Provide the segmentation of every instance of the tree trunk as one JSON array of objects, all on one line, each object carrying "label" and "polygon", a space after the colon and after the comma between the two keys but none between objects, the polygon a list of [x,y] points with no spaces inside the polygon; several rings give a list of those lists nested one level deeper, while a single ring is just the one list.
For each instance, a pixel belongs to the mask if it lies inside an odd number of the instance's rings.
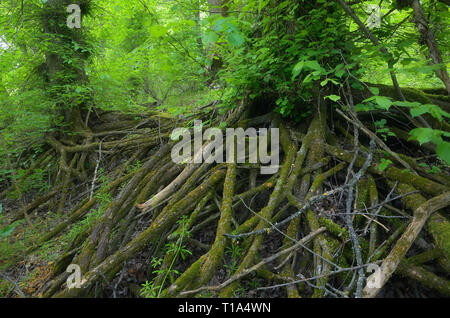
[{"label": "tree trunk", "polygon": [[413,0],[411,4],[413,9],[415,18],[414,20],[418,30],[421,35],[420,43],[421,45],[424,41],[427,45],[429,50],[429,57],[434,65],[439,64],[443,64],[442,68],[435,70],[436,75],[442,81],[446,88],[448,94],[450,94],[450,81],[449,76],[440,51],[434,35],[429,26],[428,22],[426,18],[419,0]]}]

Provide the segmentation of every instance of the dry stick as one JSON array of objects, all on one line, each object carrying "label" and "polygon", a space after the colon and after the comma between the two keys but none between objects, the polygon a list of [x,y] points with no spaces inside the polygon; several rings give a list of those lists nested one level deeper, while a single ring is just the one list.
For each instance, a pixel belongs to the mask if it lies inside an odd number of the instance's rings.
[{"label": "dry stick", "polygon": [[[367,219],[371,226],[370,228],[372,229],[377,225],[373,225],[377,224],[381,227],[387,232],[389,232],[389,229],[384,225],[377,220],[378,214],[380,212],[377,212],[373,213],[359,213],[359,215],[361,215]],[[365,236],[366,235],[368,230],[369,230],[367,224],[363,232],[363,236]],[[399,218],[398,216],[387,216],[387,218]],[[368,209],[365,203],[363,202],[361,203],[364,205],[364,209],[366,210]],[[405,218],[402,216],[401,216],[400,218]],[[375,223],[373,224],[371,222],[373,222]]]},{"label": "dry stick", "polygon": [[[354,198],[354,184],[349,187],[348,196],[346,202],[346,211],[347,213],[344,218],[348,229],[353,246],[353,248],[358,266],[362,266],[362,261],[361,250],[359,246],[359,239],[354,229],[352,221],[353,219],[349,212],[351,212]],[[358,146],[359,142],[358,126],[354,123],[354,155],[352,160],[348,169],[347,178],[352,172],[352,168],[355,163],[358,156],[359,148]],[[355,293],[356,298],[361,298],[362,296],[363,282],[364,284],[365,277],[363,267],[358,270],[358,276],[356,294]]]},{"label": "dry stick", "polygon": [[[277,227],[271,222],[254,211],[249,208],[249,210],[253,213],[258,217],[270,225],[275,228],[275,230],[281,234],[281,235],[295,243],[299,242],[295,239],[286,234]],[[319,254],[314,251],[303,245],[299,246],[301,247],[315,256],[319,258],[325,262],[339,269],[340,269],[340,266],[334,263],[325,257]]]},{"label": "dry stick", "polygon": [[202,158],[204,151],[210,151],[214,144],[210,142],[201,147],[194,156],[192,163],[188,164],[184,170],[168,185],[166,187],[143,204],[135,204],[143,213],[147,213],[152,208],[163,201],[177,190],[194,172],[200,164],[195,162],[200,161],[197,159]]},{"label": "dry stick", "polygon": [[[352,271],[367,267],[374,264],[374,263],[369,263],[371,264],[364,264],[360,266],[355,266],[347,268],[339,268],[335,271],[324,274],[323,274],[308,278],[305,278],[298,280],[281,284],[264,287],[257,288],[257,290],[274,289],[272,288],[284,287],[289,285],[296,284],[313,280],[315,280],[333,275],[348,271]],[[378,261],[377,263],[376,261],[375,264],[380,262]]]},{"label": "dry stick", "polygon": [[95,184],[97,176],[98,169],[101,161],[102,155],[102,139],[99,144],[99,152],[96,166],[94,171],[94,175],[91,186],[90,197],[88,198],[92,199],[94,191]]},{"label": "dry stick", "polygon": [[325,227],[322,227],[317,230],[304,237],[291,247],[284,250],[264,259],[255,265],[233,276],[221,284],[216,286],[203,287],[195,290],[187,291],[180,293],[180,296],[184,296],[197,293],[203,291],[214,291],[222,289],[235,281],[240,279],[257,270],[261,267],[271,262],[279,257],[289,253],[299,248],[303,245],[307,243],[315,237],[325,231]]},{"label": "dry stick", "polygon": [[[368,231],[372,221],[374,221],[376,224],[376,218],[381,211],[383,207],[383,205],[380,205],[373,215],[376,217],[372,218],[369,218],[369,220],[364,230],[364,235],[366,235]],[[389,202],[387,201],[391,200],[391,197],[395,190],[398,184],[398,182],[396,182],[394,186],[388,194],[385,199],[384,202]]]},{"label": "dry stick", "polygon": [[390,253],[385,259],[377,272],[371,276],[370,282],[371,282],[370,286],[378,286],[375,288],[370,288],[368,283],[364,289],[364,298],[375,298],[379,292],[395,271],[403,258],[421,231],[424,225],[432,213],[449,205],[450,203],[450,191],[449,191],[425,202],[414,211],[414,217],[409,225]]},{"label": "dry stick", "polygon": [[[350,163],[347,170],[347,173],[344,184],[345,183],[347,183],[351,174],[353,173],[353,168],[358,157],[359,150],[359,131],[357,126],[355,125],[353,125],[354,129],[354,154],[353,158]],[[342,191],[339,200],[340,203],[342,197],[343,193]]]},{"label": "dry stick", "polygon": [[112,255],[109,256],[98,265],[84,275],[85,280],[82,283],[80,289],[66,289],[54,296],[57,297],[79,297],[87,294],[93,287],[103,273],[110,278],[114,276],[119,271],[121,264],[135,255],[146,247],[149,242],[156,240],[166,231],[183,215],[187,213],[185,209],[192,201],[197,202],[207,193],[210,188],[215,187],[217,183],[225,177],[225,171],[218,169],[203,182],[168,210],[167,207],[158,215],[149,227],[139,234],[131,241]]},{"label": "dry stick", "polygon": [[[354,190],[352,185],[348,192],[348,197],[346,201],[346,208],[347,214],[344,219],[348,228],[353,247],[358,267],[362,265],[362,261],[361,250],[359,246],[359,239],[354,229],[352,222],[352,218],[350,214],[349,214],[352,208],[353,200],[353,194]],[[365,278],[363,267],[359,267],[358,272],[357,289],[355,294],[356,298],[362,298],[362,293],[363,285]]]},{"label": "dry stick", "polygon": [[374,133],[364,126],[362,122],[359,119],[355,118],[353,120],[346,116],[341,110],[337,109],[335,110],[345,119],[360,129],[367,135],[371,138],[375,140],[380,147],[387,152],[408,170],[413,172],[417,174],[410,166],[410,165],[403,160],[395,153]]}]

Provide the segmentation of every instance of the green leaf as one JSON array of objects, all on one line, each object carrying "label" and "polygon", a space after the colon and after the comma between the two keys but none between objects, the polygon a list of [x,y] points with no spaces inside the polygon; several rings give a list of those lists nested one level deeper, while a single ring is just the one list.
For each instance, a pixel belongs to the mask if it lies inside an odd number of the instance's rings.
[{"label": "green leaf", "polygon": [[379,88],[375,87],[370,87],[370,91],[375,95],[379,95]]},{"label": "green leaf", "polygon": [[394,104],[392,105],[403,107],[416,107],[421,105],[420,103],[416,102],[400,101],[396,101],[392,103]]},{"label": "green leaf", "polygon": [[227,38],[230,43],[231,44],[236,47],[238,47],[242,46],[244,42],[244,38],[243,37],[239,32],[231,32],[228,36]]},{"label": "green leaf", "polygon": [[304,66],[310,69],[318,71],[324,71],[324,70],[316,60],[312,60],[314,61],[306,61],[304,62]]},{"label": "green leaf", "polygon": [[379,106],[384,109],[387,110],[392,106],[392,102],[388,97],[380,96],[375,96],[375,101],[378,105]]},{"label": "green leaf", "polygon": [[437,145],[436,150],[437,155],[444,161],[445,161],[447,165],[450,165],[450,143],[445,141],[442,141],[441,143]]},{"label": "green leaf", "polygon": [[159,38],[166,34],[168,29],[166,27],[159,25],[154,25],[150,27],[149,31],[152,37],[157,38]]},{"label": "green leaf", "polygon": [[203,38],[205,46],[206,45],[208,45],[208,44],[217,42],[219,38],[216,32],[212,31],[210,31],[206,33]]},{"label": "green leaf", "polygon": [[382,171],[386,170],[389,165],[392,164],[392,161],[388,159],[383,158],[382,157],[381,162],[378,166],[378,170],[381,171]]},{"label": "green leaf", "polygon": [[300,74],[303,68],[304,64],[304,63],[305,62],[301,61],[297,63],[294,67],[292,71],[292,80]]},{"label": "green leaf", "polygon": [[354,108],[356,112],[371,111],[375,109],[373,105],[374,104],[358,104],[354,106]]},{"label": "green leaf", "polygon": [[325,99],[329,99],[335,102],[336,102],[341,99],[341,97],[336,95],[328,95],[330,96],[326,96]]},{"label": "green leaf", "polygon": [[266,7],[269,2],[269,0],[259,0],[258,9],[258,13],[260,13],[263,8]]},{"label": "green leaf", "polygon": [[439,106],[431,104],[425,104],[412,108],[410,111],[412,117],[416,117],[421,115],[427,113],[431,114],[432,116],[442,122],[442,117],[450,117],[450,113],[447,112],[441,109]]},{"label": "green leaf", "polygon": [[410,131],[410,136],[409,140],[414,140],[418,141],[420,145],[421,145],[428,142],[433,142],[436,144],[440,144],[442,140],[442,136],[443,132],[438,130],[436,130],[429,128],[417,128]]}]

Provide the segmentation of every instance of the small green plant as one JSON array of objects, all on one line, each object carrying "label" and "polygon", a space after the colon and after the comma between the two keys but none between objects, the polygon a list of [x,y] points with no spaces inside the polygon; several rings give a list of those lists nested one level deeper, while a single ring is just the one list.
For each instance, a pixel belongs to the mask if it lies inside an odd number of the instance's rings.
[{"label": "small green plant", "polygon": [[387,122],[386,119],[381,119],[381,120],[374,122],[376,128],[376,132],[382,136],[385,142],[386,140],[387,142],[387,137],[390,136],[395,137],[396,135],[392,132],[390,130],[386,125]]},{"label": "small green plant", "polygon": [[[179,275],[179,271],[173,268],[176,261],[179,255],[184,260],[188,255],[192,255],[192,252],[183,244],[184,239],[191,236],[187,226],[189,220],[185,215],[177,222],[179,225],[179,229],[173,234],[178,237],[177,241],[166,244],[166,254],[171,255],[172,260],[171,261],[169,267],[165,268],[161,258],[152,258],[151,265],[154,269],[160,267],[152,272],[158,276],[151,282],[147,281],[143,284],[139,294],[146,298],[159,298],[168,277],[173,284],[176,275]],[[157,285],[155,281],[157,277],[163,277],[161,283]]]},{"label": "small green plant", "polygon": [[392,161],[388,159],[383,158],[382,157],[381,162],[378,166],[378,170],[382,172],[382,171],[386,170],[389,165],[393,163]]},{"label": "small green plant", "polygon": [[127,166],[126,171],[128,173],[130,173],[138,171],[142,166],[142,162],[139,160],[137,160],[134,164]]},{"label": "small green plant", "polygon": [[[87,214],[85,218],[78,222],[74,224],[70,230],[62,237],[62,241],[70,244],[79,234],[90,229],[104,213],[107,207],[113,200],[111,194],[107,192],[99,191],[96,195],[97,200],[100,204],[98,208],[94,210]],[[102,182],[103,186],[102,189],[104,189],[106,183],[107,185],[107,180],[102,180],[105,182]]]},{"label": "small green plant", "polygon": [[8,281],[0,279],[0,298],[6,298],[10,294],[13,289],[14,291],[14,285]]},{"label": "small green plant", "polygon": [[143,285],[142,283],[142,287],[139,292],[139,295],[144,297],[147,298],[157,298],[157,289],[159,289],[155,286],[153,281],[149,282],[150,281],[146,281]]},{"label": "small green plant", "polygon": [[239,262],[239,260],[242,254],[243,248],[239,245],[239,241],[235,240],[233,240],[230,246],[227,246],[225,253],[230,255],[231,259],[231,264],[225,264],[224,267],[228,269],[228,275],[230,276],[237,270]]},{"label": "small green plant", "polygon": [[235,290],[234,289],[233,296],[236,298],[242,297],[244,295],[246,291],[244,287],[240,286]]}]

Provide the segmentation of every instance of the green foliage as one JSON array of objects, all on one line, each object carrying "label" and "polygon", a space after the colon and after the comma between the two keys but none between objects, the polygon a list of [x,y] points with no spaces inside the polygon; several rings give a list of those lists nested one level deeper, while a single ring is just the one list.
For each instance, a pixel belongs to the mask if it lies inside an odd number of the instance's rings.
[{"label": "green foliage", "polygon": [[431,142],[436,145],[436,152],[439,157],[445,162],[450,165],[450,142],[445,141],[442,136],[450,137],[450,133],[444,131],[428,128],[416,128],[411,131],[410,134],[411,135],[410,139],[418,141],[421,145],[424,143]]},{"label": "green foliage", "polygon": [[[239,20],[236,24],[240,27],[245,38],[244,49],[240,47],[230,48],[226,47],[219,50],[220,55],[226,62],[227,68],[220,71],[220,80],[227,88],[223,99],[225,105],[230,104],[246,90],[252,91],[250,97],[255,99],[263,95],[273,96],[276,103],[275,110],[284,116],[290,116],[298,120],[310,114],[311,105],[317,96],[317,86],[341,85],[339,78],[346,72],[343,65],[336,67],[341,62],[340,52],[347,52],[347,48],[339,45],[344,44],[348,33],[344,32],[345,23],[334,2],[326,2],[318,4],[304,1],[300,3],[289,1],[285,1],[276,4],[264,1],[248,1],[242,10],[255,11],[263,11],[264,15],[256,22],[244,13],[238,16]],[[301,29],[294,25],[302,25]]]},{"label": "green foliage", "polygon": [[375,122],[374,124],[377,129],[376,128],[376,132],[382,136],[385,141],[387,141],[387,136],[396,136],[393,132],[392,133],[388,127],[386,127],[386,123],[387,123],[386,119],[382,119],[380,120]]},{"label": "green foliage", "polygon": [[83,219],[72,225],[69,231],[61,237],[61,241],[67,245],[71,243],[76,237],[82,233],[90,231],[96,223],[104,214],[106,210],[113,201],[112,195],[108,192],[105,192],[107,184],[109,183],[109,179],[105,176],[102,169],[99,169],[98,174],[99,174],[98,179],[102,184],[102,186],[96,194],[95,196],[98,200],[99,204],[98,208],[90,211]]},{"label": "green foliage", "polygon": [[142,161],[141,163],[138,159],[134,164],[127,166],[126,171],[128,173],[130,173],[138,171],[142,166]]},{"label": "green foliage", "polygon": [[[390,97],[375,95],[363,101],[363,104],[359,104],[355,106],[355,111],[370,111],[378,109],[387,111],[393,106],[405,108],[408,108],[410,113],[411,117],[417,117],[426,114],[428,114],[442,123],[445,118],[450,118],[450,114],[437,105],[429,104],[423,104],[419,102],[397,101],[392,101]],[[430,142],[436,145],[436,152],[440,159],[450,165],[450,143],[442,137],[450,137],[448,132],[436,129],[428,128],[415,128],[409,132],[410,136],[409,140],[414,140],[418,141],[420,145]],[[386,141],[387,136],[396,136],[385,126],[387,120],[383,119],[374,123],[378,133],[380,133]]]},{"label": "green foliage", "polygon": [[383,158],[381,158],[381,161],[379,165],[378,164],[378,169],[379,171],[383,171],[386,170],[389,165],[393,163],[391,160]]},{"label": "green foliage", "polygon": [[226,247],[225,253],[230,255],[231,259],[231,263],[229,264],[224,264],[224,267],[228,269],[228,275],[230,276],[237,270],[244,248],[239,245],[239,241],[235,240],[237,241],[232,241],[230,245]]}]

